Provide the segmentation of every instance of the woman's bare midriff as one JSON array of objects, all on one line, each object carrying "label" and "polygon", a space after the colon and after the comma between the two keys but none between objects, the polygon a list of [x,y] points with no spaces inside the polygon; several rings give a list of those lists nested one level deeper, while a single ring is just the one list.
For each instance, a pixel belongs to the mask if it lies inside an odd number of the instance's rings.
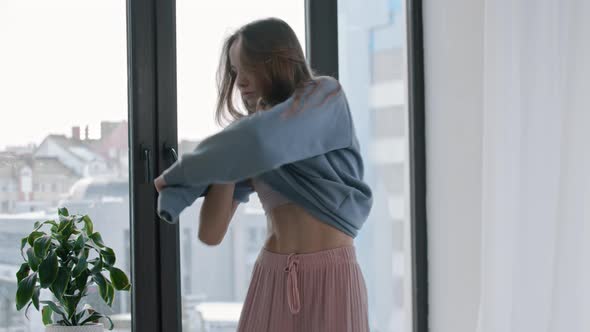
[{"label": "woman's bare midriff", "polygon": [[317,219],[299,206],[292,203],[288,203],[272,209],[267,216],[268,235],[265,245],[265,249],[272,252],[285,254],[290,253],[309,253],[353,245],[353,238],[339,230]]}]

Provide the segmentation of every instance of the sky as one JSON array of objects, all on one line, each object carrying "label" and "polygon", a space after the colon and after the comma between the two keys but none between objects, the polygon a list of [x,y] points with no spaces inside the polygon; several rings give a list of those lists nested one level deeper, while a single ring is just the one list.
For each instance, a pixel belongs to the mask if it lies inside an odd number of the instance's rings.
[{"label": "sky", "polygon": [[[98,138],[100,134],[100,121],[121,121],[127,119],[127,52],[125,0],[0,0],[0,97],[0,151],[8,146],[38,144],[50,133],[71,136],[71,126],[81,126],[82,135],[87,124],[90,138]],[[179,139],[199,140],[220,130],[214,120],[216,87],[215,76],[222,42],[229,33],[252,20],[272,16],[281,18],[292,26],[304,48],[304,0],[216,0],[212,1],[194,0],[177,0],[177,65],[178,125]]]}]

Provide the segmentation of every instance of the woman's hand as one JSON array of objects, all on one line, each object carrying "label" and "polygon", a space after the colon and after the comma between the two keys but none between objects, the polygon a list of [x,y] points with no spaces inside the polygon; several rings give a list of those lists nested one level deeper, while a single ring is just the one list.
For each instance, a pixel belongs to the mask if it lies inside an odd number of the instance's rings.
[{"label": "woman's hand", "polygon": [[159,177],[154,180],[154,184],[156,189],[158,193],[167,185],[165,181],[163,176],[161,174]]}]

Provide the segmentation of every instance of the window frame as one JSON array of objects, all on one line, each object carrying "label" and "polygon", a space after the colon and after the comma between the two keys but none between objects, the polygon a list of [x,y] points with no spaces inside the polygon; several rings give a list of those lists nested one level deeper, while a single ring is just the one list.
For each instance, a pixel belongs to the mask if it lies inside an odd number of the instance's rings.
[{"label": "window frame", "polygon": [[171,164],[160,147],[167,141],[176,146],[176,73],[175,0],[127,0],[127,29],[129,148],[130,210],[131,231],[132,291],[132,331],[153,332],[160,331],[181,332],[180,264],[179,259],[180,254],[179,226],[161,223],[156,213],[157,201],[157,192],[153,184],[153,179]]}]

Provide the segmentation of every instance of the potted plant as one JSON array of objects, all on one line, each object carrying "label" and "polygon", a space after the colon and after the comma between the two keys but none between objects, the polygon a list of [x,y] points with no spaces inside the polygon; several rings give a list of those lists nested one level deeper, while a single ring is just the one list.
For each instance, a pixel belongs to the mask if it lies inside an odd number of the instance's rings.
[{"label": "potted plant", "polygon": [[[21,255],[25,261],[16,274],[18,285],[16,295],[16,306],[18,311],[26,306],[25,315],[32,303],[38,311],[43,303],[42,318],[48,332],[87,332],[104,331],[103,324],[96,322],[102,317],[110,322],[109,331],[113,328],[112,321],[107,315],[97,312],[89,304],[82,305],[81,301],[88,293],[88,287],[93,283],[97,285],[100,296],[108,306],[112,306],[116,290],[130,291],[129,279],[123,271],[115,267],[115,252],[103,243],[100,233],[94,231],[92,221],[88,215],[69,215],[67,208],[58,208],[58,220],[37,221],[32,232],[21,240]],[[56,301],[39,299],[40,289],[49,289]],[[108,271],[110,279],[102,273]],[[58,318],[53,323],[52,316]],[[49,233],[43,230],[49,227]]]}]

